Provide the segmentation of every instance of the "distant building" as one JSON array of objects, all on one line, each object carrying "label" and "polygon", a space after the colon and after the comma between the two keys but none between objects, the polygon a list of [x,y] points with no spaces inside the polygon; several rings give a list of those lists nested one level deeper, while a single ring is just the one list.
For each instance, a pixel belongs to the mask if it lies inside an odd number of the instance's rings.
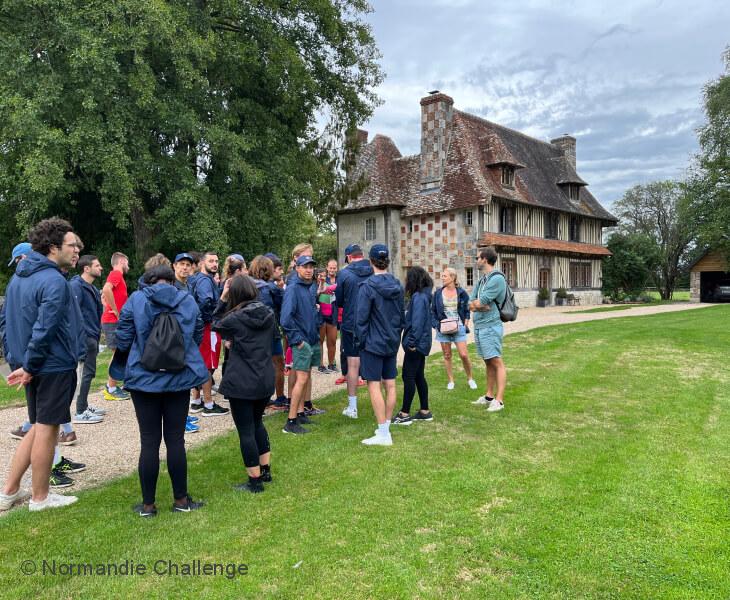
[{"label": "distant building", "polygon": [[602,258],[611,254],[602,244],[602,228],[616,225],[617,219],[602,207],[586,188],[587,183],[576,174],[576,139],[566,134],[548,143],[453,108],[453,98],[435,91],[421,100],[421,154],[403,157],[391,139],[378,134],[369,144],[367,132],[359,131],[361,146],[350,179],[364,181],[363,191],[338,212],[338,243],[341,256],[347,243],[358,242],[366,249],[375,243],[386,243],[392,251],[392,272],[403,280],[407,267],[420,264],[438,279],[446,266],[457,270],[462,286],[471,287],[477,278],[475,259],[478,248],[493,244],[500,254],[499,268],[505,273],[521,305],[534,307],[539,288],[545,287],[553,292],[562,286],[586,304],[602,302]]},{"label": "distant building", "polygon": [[719,250],[708,248],[690,267],[690,302],[714,302],[721,299],[727,301],[727,293],[720,293],[721,289],[730,287],[730,264]]}]

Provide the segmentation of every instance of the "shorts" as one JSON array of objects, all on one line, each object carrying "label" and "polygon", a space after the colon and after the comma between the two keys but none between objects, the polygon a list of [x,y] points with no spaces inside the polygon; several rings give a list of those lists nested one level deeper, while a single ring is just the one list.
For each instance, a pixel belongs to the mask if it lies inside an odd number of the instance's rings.
[{"label": "shorts", "polygon": [[220,336],[216,333],[211,331],[211,324],[209,323],[204,325],[203,338],[199,348],[202,357],[206,367],[209,371],[217,369],[219,364],[220,352],[222,340]]},{"label": "shorts", "polygon": [[458,331],[452,334],[443,334],[437,330],[436,337],[436,341],[440,343],[459,343],[467,341],[467,336],[466,329],[463,323],[459,321]]},{"label": "shorts", "polygon": [[116,332],[118,321],[113,323],[101,323],[101,327],[105,337],[105,343],[106,347],[112,350],[116,350],[117,345],[116,336]]},{"label": "shorts", "polygon": [[319,367],[321,362],[321,350],[319,344],[312,346],[304,341],[302,347],[295,346],[292,348],[293,358],[293,368],[297,371],[309,371],[315,367]]},{"label": "shorts", "polygon": [[497,357],[501,357],[502,353],[503,325],[499,322],[475,330],[474,336],[476,348],[478,356],[486,360]]},{"label": "shorts", "polygon": [[397,355],[385,356],[376,355],[366,350],[360,350],[360,367],[359,371],[360,377],[369,382],[374,382],[384,380],[395,380],[397,376]]},{"label": "shorts", "polygon": [[34,375],[31,381],[25,388],[29,420],[33,424],[37,423],[47,425],[60,425],[71,421],[70,407],[74,396],[77,380],[76,368],[68,371],[53,373]]},{"label": "shorts", "polygon": [[272,356],[279,356],[284,354],[282,342],[281,338],[275,338],[272,343]]},{"label": "shorts", "polygon": [[345,330],[341,330],[341,346],[342,352],[345,357],[358,357],[360,353],[355,343],[354,333]]}]

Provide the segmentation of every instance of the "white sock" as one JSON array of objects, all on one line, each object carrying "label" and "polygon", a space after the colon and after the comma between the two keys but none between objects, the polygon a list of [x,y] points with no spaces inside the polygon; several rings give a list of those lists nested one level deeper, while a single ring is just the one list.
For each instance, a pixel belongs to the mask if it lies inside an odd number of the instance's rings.
[{"label": "white sock", "polygon": [[60,447],[61,446],[57,445],[55,447],[53,460],[52,465],[52,467],[55,467],[60,461],[61,460]]},{"label": "white sock", "polygon": [[348,396],[348,400],[349,406],[347,407],[351,410],[357,410],[357,403],[358,397],[356,396]]},{"label": "white sock", "polygon": [[107,385],[107,390],[111,393],[115,392],[117,390],[117,386],[109,387],[111,386]]},{"label": "white sock", "polygon": [[212,401],[210,402],[205,402],[204,404],[205,408],[210,409],[212,409],[214,405],[214,402]]},{"label": "white sock", "polygon": [[68,434],[74,431],[73,430],[71,423],[69,422],[70,423],[65,423],[61,425],[62,430],[64,434]]},{"label": "white sock", "polygon": [[378,424],[378,435],[383,437],[387,437],[390,435],[389,431],[390,421],[386,421],[386,422],[382,424]]}]

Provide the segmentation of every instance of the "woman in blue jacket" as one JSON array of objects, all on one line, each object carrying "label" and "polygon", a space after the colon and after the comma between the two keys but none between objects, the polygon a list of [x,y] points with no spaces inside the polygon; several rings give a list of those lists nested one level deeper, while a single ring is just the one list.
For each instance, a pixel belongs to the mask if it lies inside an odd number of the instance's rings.
[{"label": "woman in blue jacket", "polygon": [[[190,389],[207,381],[209,375],[198,348],[202,337],[203,325],[197,304],[191,295],[174,288],[175,276],[170,266],[160,265],[145,273],[145,288],[132,294],[122,309],[117,330],[117,351],[129,353],[124,373],[125,388],[130,390],[140,430],[141,449],[138,469],[144,502],[134,508],[141,517],[156,516],[155,494],[159,471],[159,449],[163,434],[167,451],[167,464],[174,495],[173,512],[189,512],[201,507],[204,503],[192,501],[187,489],[187,467],[184,436]],[[156,319],[161,313],[169,313],[177,320],[184,344],[184,368],[179,371],[149,371],[142,366],[142,355]]]},{"label": "woman in blue jacket", "polygon": [[[428,405],[428,386],[425,376],[425,363],[432,346],[431,315],[431,305],[433,282],[428,273],[421,266],[414,266],[407,271],[405,293],[410,298],[405,317],[405,327],[403,332],[402,345],[405,354],[402,369],[402,377],[404,384],[404,391],[402,408],[392,421],[393,425],[410,425],[414,420],[425,421],[433,421],[433,416]],[[414,417],[410,417],[410,408],[417,389],[419,397],[420,409]]]},{"label": "woman in blue jacket", "polygon": [[[433,326],[437,331],[436,340],[441,343],[448,380],[447,389],[452,391],[455,387],[453,371],[451,344],[455,344],[460,357],[471,389],[477,389],[477,385],[472,376],[472,368],[468,354],[467,345],[467,336],[470,317],[468,292],[459,286],[456,271],[451,268],[446,268],[441,275],[443,286],[436,291],[433,298],[432,312],[433,316]],[[441,330],[446,327],[448,322],[456,325],[454,333],[447,333]]]}]

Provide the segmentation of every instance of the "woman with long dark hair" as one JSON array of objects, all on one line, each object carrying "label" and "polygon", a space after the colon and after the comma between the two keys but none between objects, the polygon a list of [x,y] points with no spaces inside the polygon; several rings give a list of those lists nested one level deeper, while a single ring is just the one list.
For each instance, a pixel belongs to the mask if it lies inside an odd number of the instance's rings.
[{"label": "woman with long dark hair", "polygon": [[238,490],[256,493],[264,491],[263,483],[271,480],[269,438],[262,419],[265,408],[274,389],[274,367],[272,361],[272,346],[275,338],[278,334],[274,312],[260,301],[258,290],[252,278],[242,275],[233,278],[229,285],[227,311],[221,319],[214,322],[213,330],[221,334],[223,339],[231,342],[229,350],[228,365],[220,385],[220,392],[229,399],[231,411],[239,436],[241,452],[249,481],[235,486]]},{"label": "woman with long dark hair", "polygon": [[[425,368],[426,358],[430,352],[432,343],[431,320],[431,305],[433,282],[428,273],[419,265],[407,270],[405,292],[409,300],[406,313],[402,342],[404,353],[402,376],[404,386],[403,403],[401,409],[391,422],[395,425],[409,425],[414,421],[433,421],[433,416],[429,408],[428,397],[428,386],[425,376]],[[411,404],[417,390],[421,408],[412,418],[410,414]]]}]

